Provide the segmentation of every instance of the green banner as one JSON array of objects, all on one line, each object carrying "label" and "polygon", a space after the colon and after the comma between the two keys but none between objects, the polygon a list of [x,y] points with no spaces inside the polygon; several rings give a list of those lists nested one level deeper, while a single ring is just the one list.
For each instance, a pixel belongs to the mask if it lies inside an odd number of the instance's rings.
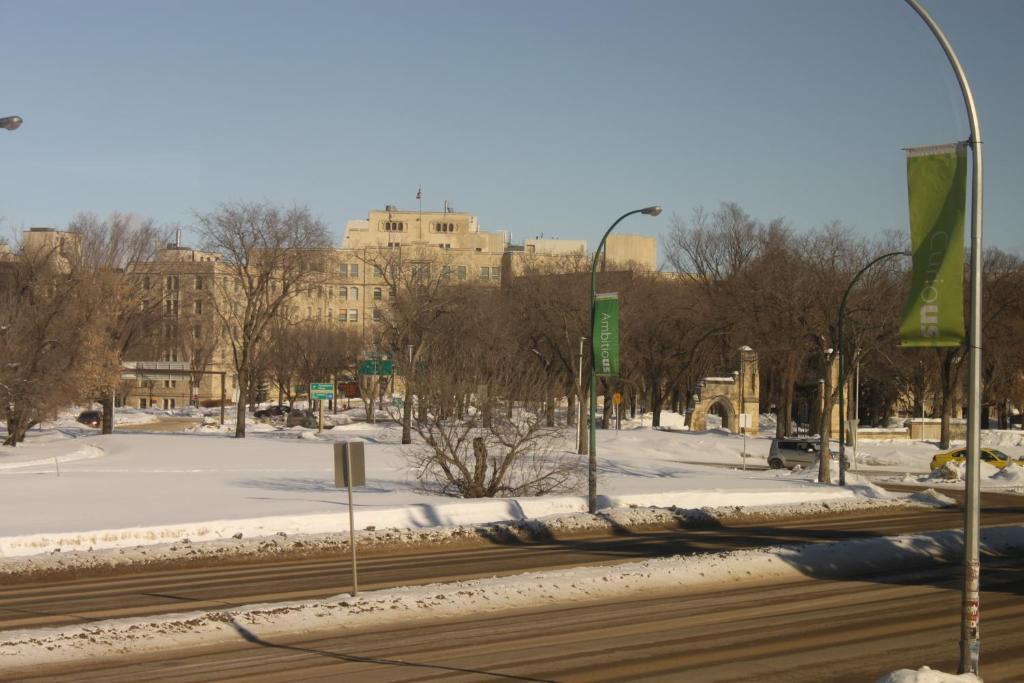
[{"label": "green banner", "polygon": [[593,351],[597,376],[617,377],[619,373],[619,301],[617,293],[596,294],[594,305]]},{"label": "green banner", "polygon": [[964,310],[963,287],[964,255],[964,221],[966,198],[966,144],[957,143],[948,145],[907,149],[907,166],[910,224],[913,259],[912,287],[904,311],[900,328],[900,338],[902,346],[919,347],[940,347],[959,346],[964,338]]}]

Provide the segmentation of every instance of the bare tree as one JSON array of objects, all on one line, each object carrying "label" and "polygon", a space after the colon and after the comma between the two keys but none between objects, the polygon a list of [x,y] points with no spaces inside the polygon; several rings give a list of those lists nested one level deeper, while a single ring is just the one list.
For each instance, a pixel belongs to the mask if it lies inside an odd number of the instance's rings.
[{"label": "bare tree", "polygon": [[284,209],[261,203],[235,203],[223,205],[214,212],[197,215],[203,248],[222,254],[222,275],[215,278],[212,304],[227,333],[238,384],[238,398],[235,437],[245,437],[246,405],[257,382],[256,362],[272,321],[297,297],[310,294],[325,280],[331,243],[327,227],[304,207]]},{"label": "bare tree", "polygon": [[109,344],[103,297],[105,286],[84,262],[81,242],[73,237],[65,243],[41,246],[20,244],[14,258],[0,263],[0,406],[7,424],[7,436],[3,444],[14,446],[23,440],[27,431],[41,420],[53,417],[58,410],[90,397],[97,386],[114,386],[120,371],[117,353]]}]

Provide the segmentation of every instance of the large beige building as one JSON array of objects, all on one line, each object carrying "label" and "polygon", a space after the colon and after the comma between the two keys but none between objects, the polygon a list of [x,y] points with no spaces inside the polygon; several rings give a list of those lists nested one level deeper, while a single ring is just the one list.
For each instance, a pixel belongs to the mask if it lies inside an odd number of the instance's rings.
[{"label": "large beige building", "polygon": [[[546,262],[556,267],[569,261],[589,261],[585,240],[529,239],[521,245],[512,245],[508,231],[482,231],[476,215],[448,210],[437,212],[405,211],[389,205],[382,210],[371,210],[366,219],[348,220],[341,243],[332,256],[334,270],[320,287],[290,303],[287,313],[292,321],[315,320],[347,328],[368,338],[376,321],[381,320],[393,295],[385,268],[397,258],[421,264],[452,280],[494,286],[522,272],[526,263]],[[231,288],[222,285],[231,276],[220,255],[170,244],[153,260],[133,268],[149,303],[158,304],[176,323],[178,334],[150,358],[133,359],[126,370],[118,402],[134,407],[181,408],[193,402],[216,402],[223,393],[231,401],[237,384],[228,341],[222,335],[212,296],[230,296]],[[652,269],[656,268],[656,240],[649,237],[616,235],[607,242],[607,263],[635,262]],[[59,239],[59,235],[46,235],[46,239]],[[205,374],[189,374],[202,369]]]}]

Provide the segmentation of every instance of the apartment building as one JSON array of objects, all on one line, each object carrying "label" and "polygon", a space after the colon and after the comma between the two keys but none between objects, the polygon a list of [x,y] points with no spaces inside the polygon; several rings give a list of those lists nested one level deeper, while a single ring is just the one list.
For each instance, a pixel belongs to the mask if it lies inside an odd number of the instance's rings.
[{"label": "apartment building", "polygon": [[[513,246],[507,231],[482,231],[476,215],[447,209],[440,211],[410,211],[388,206],[369,212],[366,219],[348,220],[340,247],[331,254],[328,276],[310,292],[292,300],[283,313],[293,322],[313,320],[348,329],[367,337],[376,322],[381,321],[394,295],[395,267],[412,268],[455,281],[494,286],[521,273],[528,263],[545,263],[554,271],[571,260],[588,259],[584,240],[533,239]],[[133,272],[145,294],[144,305],[160,305],[166,316],[165,344],[149,357],[128,359],[133,366],[126,369],[118,402],[134,407],[179,408],[194,403],[219,401],[222,391],[232,401],[237,384],[229,343],[216,313],[214,297],[230,298],[239,288],[221,255],[181,246],[179,242],[162,249],[154,260],[133,266]],[[607,262],[633,261],[655,268],[655,238],[621,235],[607,242]]]}]

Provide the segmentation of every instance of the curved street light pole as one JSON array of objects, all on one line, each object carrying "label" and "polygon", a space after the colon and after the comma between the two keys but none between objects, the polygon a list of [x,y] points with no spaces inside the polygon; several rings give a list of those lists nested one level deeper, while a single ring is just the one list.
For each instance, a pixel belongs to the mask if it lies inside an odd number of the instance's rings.
[{"label": "curved street light pole", "polygon": [[[588,509],[591,514],[597,513],[597,471],[596,448],[596,360],[591,341],[590,381],[588,482]],[[652,216],[658,216],[662,210],[660,206],[651,206],[641,209],[633,210],[622,215],[606,230],[594,252],[591,273],[590,334],[593,341],[596,292],[596,267],[608,236],[617,225],[628,216],[639,213]]]},{"label": "curved street light pole", "polygon": [[0,128],[12,131],[20,127],[24,120],[19,116],[12,116],[4,117],[0,118]]},{"label": "curved street light pole", "polygon": [[980,646],[980,557],[979,553],[980,509],[979,459],[980,449],[980,402],[982,327],[982,243],[983,167],[982,140],[978,115],[973,94],[962,65],[946,36],[938,25],[916,0],[905,0],[927,25],[942,48],[958,80],[969,121],[971,135],[968,141],[972,151],[972,197],[970,277],[971,284],[969,342],[969,381],[967,455],[965,493],[964,563],[959,672],[977,674]]},{"label": "curved street light pole", "polygon": [[910,256],[910,252],[898,251],[884,254],[872,260],[857,272],[849,284],[843,296],[838,315],[839,389],[839,486],[846,486],[845,443],[845,393],[846,385],[844,327],[845,311],[849,295],[855,285],[866,271],[876,264],[886,259],[897,256]]}]

